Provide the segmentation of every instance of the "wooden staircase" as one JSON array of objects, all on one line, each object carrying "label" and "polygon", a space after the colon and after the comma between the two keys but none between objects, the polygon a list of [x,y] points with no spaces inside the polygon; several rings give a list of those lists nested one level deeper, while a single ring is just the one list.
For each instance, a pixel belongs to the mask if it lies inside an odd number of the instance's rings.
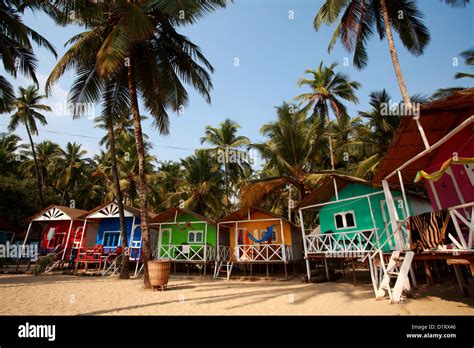
[{"label": "wooden staircase", "polygon": [[[233,267],[233,262],[229,261],[216,261],[216,265],[214,271],[214,279],[225,279],[228,281],[230,278]],[[222,273],[225,273],[225,277],[221,276]]]},{"label": "wooden staircase", "polygon": [[[376,299],[379,300],[389,297],[391,303],[402,303],[406,300],[406,296],[411,294],[412,286],[416,286],[414,277],[412,277],[412,284],[410,283],[411,268],[414,255],[414,251],[393,251],[387,265],[385,264],[382,252],[380,251],[373,255],[369,256],[369,263],[371,270],[372,281],[373,281]],[[377,273],[378,271],[374,264],[374,257],[379,256],[380,264],[380,278]]]}]

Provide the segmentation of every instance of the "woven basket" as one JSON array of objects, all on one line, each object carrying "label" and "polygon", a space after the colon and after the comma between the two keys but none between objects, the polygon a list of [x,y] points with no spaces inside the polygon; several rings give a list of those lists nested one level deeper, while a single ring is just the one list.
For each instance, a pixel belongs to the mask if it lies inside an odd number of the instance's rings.
[{"label": "woven basket", "polygon": [[150,282],[153,287],[161,287],[161,291],[167,285],[169,278],[170,271],[171,265],[171,261],[166,259],[162,260],[157,260],[149,261],[148,264]]}]

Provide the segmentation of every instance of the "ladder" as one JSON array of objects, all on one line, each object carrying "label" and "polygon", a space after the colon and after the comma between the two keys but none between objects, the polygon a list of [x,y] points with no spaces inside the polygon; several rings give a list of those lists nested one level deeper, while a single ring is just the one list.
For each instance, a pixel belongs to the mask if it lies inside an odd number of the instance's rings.
[{"label": "ladder", "polygon": [[[374,285],[374,288],[377,300],[384,299],[388,293],[390,299],[390,303],[403,303],[406,299],[406,295],[411,292],[410,276],[412,263],[414,256],[414,251],[393,251],[390,257],[388,264],[386,266],[383,258],[383,254],[380,250],[375,256],[379,255],[380,259],[380,278],[378,277],[376,267],[370,263],[374,261],[370,255],[369,263],[371,270],[371,274]],[[392,288],[392,280],[395,279],[395,283]],[[413,285],[416,285],[413,277]]]},{"label": "ladder", "polygon": [[[231,273],[233,268],[233,262],[229,261],[216,261],[216,266],[214,272],[214,279],[222,279],[224,278],[219,275],[225,271],[226,275],[225,279],[228,281],[230,278]],[[224,266],[225,263],[225,268]]]},{"label": "ladder", "polygon": [[50,265],[46,267],[44,273],[48,273],[54,269],[59,267],[62,261],[63,260],[59,260],[55,261]]}]

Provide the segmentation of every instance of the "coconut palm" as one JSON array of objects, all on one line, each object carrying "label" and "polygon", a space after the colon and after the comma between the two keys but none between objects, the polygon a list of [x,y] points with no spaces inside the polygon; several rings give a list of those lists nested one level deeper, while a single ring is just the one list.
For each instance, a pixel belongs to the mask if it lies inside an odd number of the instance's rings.
[{"label": "coconut palm", "polygon": [[[19,1],[7,0],[0,0],[0,58],[3,64],[4,70],[16,79],[18,71],[38,84],[36,74],[37,60],[33,51],[31,41],[48,50],[56,56],[54,48],[43,36],[24,24],[21,18],[21,12],[25,7]],[[4,76],[0,76],[0,113],[11,111],[14,100],[14,91],[12,86]]]},{"label": "coconut palm", "polygon": [[[468,50],[462,52],[461,55],[464,59],[464,61],[465,65],[472,66],[474,66],[474,48],[472,48]],[[474,74],[470,73],[466,73],[460,72],[461,73],[457,73],[455,76],[456,79],[468,77],[469,78],[474,78]]]},{"label": "coconut palm", "polygon": [[[315,17],[313,24],[316,31],[324,24],[331,25],[338,21],[335,31],[329,44],[328,51],[330,52],[339,38],[345,49],[353,54],[353,62],[356,68],[363,69],[368,63],[368,54],[366,48],[367,43],[376,31],[381,41],[386,37],[392,62],[404,102],[407,106],[411,106],[410,98],[400,66],[397,52],[394,41],[392,29],[399,34],[400,40],[409,52],[417,56],[422,54],[430,39],[429,31],[422,21],[423,14],[419,11],[416,3],[412,0],[366,0],[362,1],[356,0],[326,0]],[[465,7],[471,0],[444,0],[445,3],[452,7]]]},{"label": "coconut palm", "polygon": [[85,157],[87,155],[87,151],[83,149],[81,144],[68,142],[65,149],[61,149],[61,157],[60,161],[61,171],[61,175],[59,179],[59,186],[62,191],[62,205],[66,201],[70,201],[71,199],[77,202],[77,198],[75,196],[78,186],[86,175],[87,171],[86,166],[91,163],[91,160]]},{"label": "coconut palm", "polygon": [[[178,111],[187,105],[188,95],[182,82],[189,83],[210,103],[209,91],[212,87],[209,74],[213,69],[198,47],[176,31],[176,26],[193,23],[206,14],[226,5],[226,0],[214,0],[202,2],[188,1],[138,1],[102,1],[97,6],[105,9],[107,15],[102,17],[82,18],[76,14],[75,21],[83,20],[91,29],[71,39],[72,46],[59,62],[51,74],[49,82],[55,81],[74,62],[79,61],[84,54],[88,57],[91,50],[96,53],[95,66],[101,79],[114,79],[126,69],[131,108],[134,123],[135,137],[139,162],[139,186],[142,230],[142,240],[145,287],[150,287],[147,263],[150,257],[147,198],[148,190],[145,166],[145,152],[138,99],[139,94],[144,105],[153,118],[154,123],[162,134],[169,132],[169,109]],[[64,19],[74,10],[74,6],[59,0],[56,8],[63,12]],[[80,7],[84,8],[84,2],[78,2]]]},{"label": "coconut palm", "polygon": [[240,202],[242,206],[249,206],[258,204],[273,193],[280,192],[287,189],[289,185],[296,187],[296,194],[298,201],[305,197],[311,185],[311,181],[315,178],[312,173],[318,163],[327,163],[328,158],[327,153],[324,149],[327,142],[321,139],[328,139],[324,134],[321,119],[309,122],[305,110],[298,110],[296,106],[284,103],[277,108],[277,121],[263,125],[260,132],[269,139],[265,143],[251,144],[251,147],[257,149],[266,162],[264,169],[266,176],[249,180],[240,191]]},{"label": "coconut palm", "polygon": [[[305,73],[310,74],[311,78],[301,78],[298,82],[298,86],[309,86],[311,90],[309,93],[305,93],[298,95],[295,99],[300,101],[300,104],[305,104],[304,109],[312,109],[312,119],[319,117],[328,128],[330,120],[329,111],[331,110],[336,118],[348,118],[347,110],[342,101],[349,101],[354,103],[358,103],[358,99],[354,92],[361,86],[357,81],[350,81],[347,75],[333,71],[338,64],[334,63],[329,66],[324,66],[322,61],[317,70],[308,69]],[[332,137],[330,132],[328,133],[329,141],[329,149],[332,169],[335,170],[335,165],[333,155]]]},{"label": "coconut palm", "polygon": [[224,211],[223,206],[224,196],[222,172],[220,170],[220,164],[215,157],[205,150],[196,150],[195,154],[187,157],[181,161],[183,174],[178,183],[176,192],[170,194],[168,199],[170,206],[177,206],[182,202],[185,208],[189,209],[206,216],[217,218],[221,217]]},{"label": "coconut palm", "polygon": [[[237,135],[238,129],[241,127],[236,123],[229,119],[225,119],[218,127],[207,126],[205,130],[205,135],[201,139],[201,144],[206,143],[214,147],[208,150],[218,158],[218,162],[223,163],[224,169],[225,186],[226,198],[226,205],[228,208],[230,204],[231,176],[234,182],[239,178],[244,171],[250,171],[250,165],[246,160],[246,154],[241,148],[250,144],[250,140],[246,136]],[[242,161],[238,159],[243,159]]]},{"label": "coconut palm", "polygon": [[[56,187],[58,167],[58,162],[60,161],[61,149],[59,145],[47,140],[36,144],[35,147],[42,187]],[[32,156],[31,150],[24,153],[29,158],[21,164],[21,169],[25,175],[33,177],[35,176],[35,164],[34,160],[29,160]]]},{"label": "coconut palm", "polygon": [[34,86],[30,86],[26,88],[21,87],[13,105],[16,111],[11,117],[10,123],[8,129],[13,132],[21,123],[25,126],[29,139],[32,153],[35,164],[35,169],[40,205],[42,207],[44,207],[41,180],[39,169],[39,167],[32,135],[38,135],[38,130],[36,124],[37,121],[43,125],[47,125],[46,117],[39,112],[44,111],[51,112],[51,108],[47,105],[39,103],[46,96],[38,94],[38,88]]},{"label": "coconut palm", "polygon": [[12,174],[16,174],[19,165],[24,158],[19,152],[25,147],[21,142],[21,138],[15,134],[9,133],[0,133],[0,171],[3,175]]}]

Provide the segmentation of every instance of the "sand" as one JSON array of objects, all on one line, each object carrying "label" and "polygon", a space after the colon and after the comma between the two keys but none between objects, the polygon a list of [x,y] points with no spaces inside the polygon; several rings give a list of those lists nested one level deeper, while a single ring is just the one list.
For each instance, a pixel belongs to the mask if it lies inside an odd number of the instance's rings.
[{"label": "sand", "polygon": [[286,281],[269,280],[249,281],[233,280],[229,281],[206,278],[187,278],[171,277],[168,290],[162,292],[143,289],[142,279],[120,280],[108,277],[82,277],[66,275],[9,275],[0,275],[0,315],[194,315],[367,315],[474,315],[474,298],[462,298],[455,285],[438,285],[427,289],[422,287],[418,292],[416,299],[409,299],[403,304],[390,305],[388,300],[375,301],[372,284],[366,282],[355,286],[348,280],[319,284],[303,284],[297,279]]}]

